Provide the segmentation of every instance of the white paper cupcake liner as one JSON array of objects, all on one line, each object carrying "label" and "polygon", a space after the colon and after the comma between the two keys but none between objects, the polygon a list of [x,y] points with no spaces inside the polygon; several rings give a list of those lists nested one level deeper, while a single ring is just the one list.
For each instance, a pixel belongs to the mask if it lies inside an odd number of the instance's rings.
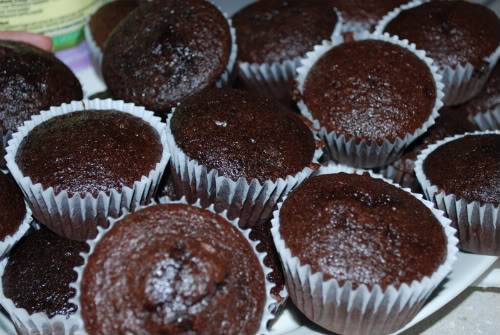
[{"label": "white paper cupcake liner", "polygon": [[[238,229],[252,247],[262,267],[265,283],[265,300],[263,312],[259,329],[257,334],[269,334],[267,325],[274,317],[272,311],[277,302],[271,295],[271,289],[273,284],[268,281],[267,276],[272,270],[264,264],[264,259],[267,254],[257,251],[256,247],[258,242],[251,240],[249,236],[251,230],[242,230],[238,224],[238,220],[229,220],[225,212],[217,212],[212,205],[207,208],[202,206],[198,200],[195,204],[188,204],[185,198],[178,201],[172,201],[165,197],[162,203],[183,204],[189,205],[207,210],[222,217]],[[81,293],[81,283],[84,271],[89,258],[94,251],[96,246],[106,233],[113,228],[116,223],[120,221],[130,213],[125,212],[120,218],[109,218],[109,223],[108,228],[99,227],[97,236],[92,240],[88,240],[89,252],[80,254],[84,259],[84,264],[73,269],[78,275],[76,282],[72,283],[70,286],[76,289],[76,294],[74,298],[69,301],[78,306],[77,311],[70,322],[78,324],[78,331],[76,334],[81,335],[86,334],[84,323],[81,313],[80,303]],[[148,205],[139,207],[138,210],[157,205],[153,202]]]},{"label": "white paper cupcake liner", "polygon": [[[52,107],[47,111],[42,111],[39,115],[35,115],[21,126],[10,141],[5,158],[9,169],[22,190],[35,218],[61,236],[71,239],[82,240],[95,236],[97,226],[105,223],[108,216],[120,216],[123,208],[133,211],[138,205],[148,203],[155,194],[159,183],[170,157],[167,148],[165,125],[153,113],[133,104],[120,101],[95,99],[91,100],[74,101],[69,104],[64,104],[58,107]],[[34,184],[29,176],[24,176],[16,162],[16,155],[20,145],[29,132],[38,125],[56,116],[90,109],[103,110],[112,109],[127,113],[139,118],[146,122],[158,133],[163,149],[161,158],[153,170],[134,183],[133,187],[123,186],[121,190],[112,189],[108,193],[100,191],[96,197],[87,192],[83,197],[80,193],[70,195],[65,191],[55,194],[53,187],[46,188],[39,183]]]},{"label": "white paper cupcake liner", "polygon": [[[436,271],[429,277],[403,284],[398,288],[394,286],[389,286],[384,289],[378,285],[370,289],[365,284],[354,289],[351,282],[347,282],[342,285],[335,279],[324,280],[322,272],[313,273],[310,265],[301,263],[298,257],[293,255],[282,238],[279,231],[280,220],[279,213],[284,201],[278,204],[278,209],[274,212],[272,234],[284,266],[288,290],[291,298],[295,304],[308,318],[326,329],[341,334],[388,334],[398,330],[411,320],[423,305],[431,293],[448,274],[451,270],[457,256],[457,240],[455,236],[455,231],[450,224],[450,220],[446,218],[440,210],[435,209],[432,203],[423,199],[421,195],[412,193],[407,189],[403,189],[421,201],[426,207],[430,209],[442,226],[447,239],[447,253],[446,258]],[[331,165],[320,169],[319,174],[330,174],[343,172],[354,174],[361,174],[366,171],[352,169],[347,167]],[[399,186],[370,172],[371,176],[384,181],[399,188]]]},{"label": "white paper cupcake liner", "polygon": [[[212,4],[223,14],[227,21],[231,36],[231,50],[227,65],[222,75],[216,82],[216,86],[220,88],[230,84],[236,74],[235,69],[237,54],[236,31],[232,24],[232,21],[224,11],[214,4]],[[91,56],[93,64],[99,76],[102,78],[102,70],[103,50],[98,46],[93,37],[90,26],[90,17],[84,27],[84,34]]]},{"label": "white paper cupcake liner", "polygon": [[417,178],[422,188],[427,199],[433,201],[438,208],[444,211],[451,220],[458,231],[458,236],[461,249],[470,252],[481,254],[500,256],[500,206],[489,203],[482,204],[478,201],[469,202],[452,193],[447,193],[441,190],[426,177],[423,167],[425,159],[435,150],[442,145],[469,135],[474,135],[495,134],[500,135],[500,131],[481,131],[448,137],[429,146],[421,152],[417,159],[415,170]]},{"label": "white paper cupcake liner", "polygon": [[380,169],[375,169],[374,172],[383,176],[383,177],[392,181],[404,188],[408,188],[414,192],[418,193],[420,186],[417,179],[413,169],[409,170],[401,169],[397,167],[393,164],[387,166]]},{"label": "white paper cupcake liner", "polygon": [[3,274],[8,261],[8,257],[0,262],[0,298],[1,304],[14,324],[17,334],[24,335],[70,335],[74,334],[78,326],[76,322],[74,322],[72,318],[67,318],[61,315],[57,315],[50,319],[47,314],[42,312],[31,314],[25,309],[16,307],[13,301],[5,296],[3,288]]},{"label": "white paper cupcake liner", "polygon": [[[484,59],[487,69],[478,70],[470,63],[464,64],[460,64],[454,68],[450,66],[440,67],[439,72],[441,74],[444,85],[445,96],[443,100],[446,106],[459,105],[469,100],[479,93],[483,87],[496,64],[500,56],[500,43],[495,51],[489,56]],[[390,12],[379,21],[375,30],[376,33],[382,34],[389,23],[403,11],[412,8],[417,7],[432,0],[414,0],[397,8]]]},{"label": "white paper cupcake liner", "polygon": [[[167,143],[172,156],[172,172],[177,186],[177,190],[181,195],[185,196],[190,203],[200,199],[202,205],[207,208],[209,204],[214,204],[216,211],[221,212],[227,209],[227,215],[230,219],[239,218],[240,228],[247,228],[271,218],[274,206],[282,197],[312,174],[314,170],[310,167],[306,167],[296,174],[280,178],[275,181],[270,180],[262,182],[256,179],[248,181],[243,176],[236,181],[220,175],[216,169],[209,170],[195,160],[188,157],[178,146],[171,130],[171,120],[175,112],[174,108],[167,120]],[[322,149],[317,149],[310,164],[318,164],[318,160],[322,154]]]},{"label": "white paper cupcake liner", "polygon": [[0,260],[4,259],[12,248],[27,232],[30,228],[33,220],[32,218],[31,211],[27,205],[26,208],[26,212],[25,216],[23,220],[19,226],[16,232],[12,234],[7,236],[2,240],[0,240]]},{"label": "white paper cupcake liner", "polygon": [[472,117],[472,121],[483,131],[490,130],[500,130],[500,99],[497,105],[486,111],[477,114]]},{"label": "white paper cupcake liner", "polygon": [[[291,100],[292,92],[291,92],[293,85],[290,85],[296,74],[296,70],[300,65],[301,57],[297,57],[292,59],[288,59],[281,62],[265,63],[259,63],[239,62],[239,77],[245,86],[255,92],[261,95],[272,96],[276,98],[280,101]],[[343,30],[343,20],[340,13],[336,11],[338,19],[331,36],[332,39],[340,35]]]},{"label": "white paper cupcake liner", "polygon": [[[374,168],[388,165],[397,159],[408,145],[425,132],[432,126],[439,115],[438,111],[443,105],[443,85],[437,68],[430,58],[426,57],[424,51],[417,50],[414,45],[405,40],[400,40],[396,37],[392,37],[387,34],[383,35],[365,32],[354,35],[354,40],[375,40],[384,41],[401,47],[411,52],[426,64],[433,77],[436,88],[436,99],[432,111],[423,125],[412,133],[407,134],[402,138],[398,138],[392,142],[386,140],[381,144],[354,138],[349,138],[344,135],[329,131],[316,120],[303,100],[298,102],[298,106],[302,114],[311,120],[316,128],[320,129],[318,134],[326,143],[327,149],[331,159],[340,163],[360,168]],[[309,72],[320,58],[331,49],[343,43],[343,37],[337,37],[330,41],[325,41],[320,45],[315,46],[314,50],[308,53],[302,61],[302,66],[297,69],[296,83],[300,94],[304,94],[304,86]]]}]

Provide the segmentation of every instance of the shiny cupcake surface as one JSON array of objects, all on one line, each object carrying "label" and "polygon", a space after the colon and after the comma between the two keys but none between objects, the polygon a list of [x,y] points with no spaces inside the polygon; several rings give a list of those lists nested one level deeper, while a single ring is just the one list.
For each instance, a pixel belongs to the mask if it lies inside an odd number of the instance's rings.
[{"label": "shiny cupcake surface", "polygon": [[135,10],[120,23],[108,40],[105,48],[102,69],[105,81],[113,97],[132,102],[164,115],[181,100],[214,84],[223,74],[229,61],[231,49],[231,36],[229,26],[223,14],[209,2],[201,0],[174,0],[160,1],[156,0],[144,4]]},{"label": "shiny cupcake surface", "polygon": [[436,88],[430,68],[412,52],[404,48],[388,42],[373,40],[364,40],[344,43],[329,50],[313,65],[306,77],[302,97],[313,117],[328,131],[351,138],[381,143],[385,140],[394,141],[414,132],[424,124],[431,114],[436,100]]},{"label": "shiny cupcake surface", "polygon": [[251,63],[266,63],[281,62],[303,56],[308,51],[325,39],[329,39],[333,32],[338,19],[331,1],[327,0],[310,0],[306,1],[298,0],[267,0],[256,2],[242,9],[234,15],[233,20],[237,33],[237,41],[239,49],[238,56],[239,61]]},{"label": "shiny cupcake surface", "polygon": [[437,186],[440,191],[444,191],[448,194],[455,194],[459,198],[464,199],[469,202],[477,201],[483,204],[490,203],[496,206],[500,205],[500,135],[496,134],[485,134],[483,135],[468,135],[462,138],[448,142],[438,147],[427,156],[423,163],[423,170],[426,177],[432,184]]},{"label": "shiny cupcake surface", "polygon": [[263,270],[250,244],[237,228],[219,216],[208,211],[185,205],[174,205],[170,204],[151,207],[136,212],[116,223],[97,244],[84,269],[81,285],[81,308],[85,329],[90,334],[113,334],[124,333],[147,334],[254,334],[259,329],[265,302],[265,286]]},{"label": "shiny cupcake surface", "polygon": [[171,120],[171,129],[177,144],[189,158],[193,159],[210,169],[215,169],[222,175],[237,181],[241,176],[249,180],[254,178],[260,181],[274,180],[296,174],[311,164],[316,147],[312,132],[296,114],[284,110],[276,102],[241,91],[227,89],[223,90],[210,90],[190,98],[177,108]]},{"label": "shiny cupcake surface", "polygon": [[367,174],[361,175],[338,173],[339,174],[322,175],[310,178],[290,194],[281,207],[279,232],[293,256],[297,256],[303,265],[309,264],[313,272],[321,272],[326,280],[333,278],[341,285],[350,281],[355,288],[365,284],[369,289],[379,284],[383,289],[393,284],[397,289],[403,283],[407,284],[433,274],[444,260],[447,254],[447,243],[443,228],[430,209],[410,194],[379,179],[374,179]]},{"label": "shiny cupcake surface", "polygon": [[100,191],[109,192],[113,189],[121,190],[123,186],[132,187],[134,183],[150,172],[160,160],[163,150],[159,135],[155,129],[143,120],[130,114],[113,110],[84,110],[54,117],[38,125],[26,135],[19,147],[15,159],[23,175],[30,177],[33,183],[41,183],[44,188],[53,187],[56,194],[62,191],[67,191],[69,195],[90,193],[95,197]]},{"label": "shiny cupcake surface", "polygon": [[500,41],[500,20],[493,11],[484,6],[464,1],[431,1],[416,7],[403,11],[385,27],[385,31],[392,35],[396,35],[403,39],[407,39],[411,42],[416,44],[417,48],[423,50],[442,67],[449,66],[453,68],[460,64],[464,65],[469,63],[476,67],[480,67],[486,57],[490,56],[498,48]]},{"label": "shiny cupcake surface", "polygon": [[25,121],[30,119],[32,115],[37,114],[42,110],[68,102],[82,99],[83,95],[80,83],[72,71],[52,54],[37,48],[21,42],[6,41],[0,40],[0,133],[6,134],[9,130],[13,132]]},{"label": "shiny cupcake surface", "polygon": [[75,296],[75,291],[69,284],[77,279],[77,274],[73,271],[74,267],[83,265],[83,258],[78,254],[89,251],[86,243],[70,240],[60,237],[43,226],[40,230],[33,231],[23,238],[11,251],[2,277],[3,289],[5,296],[13,301],[16,307],[25,309],[29,314],[44,313],[51,318],[57,315],[68,317],[75,313],[77,306],[68,301]]}]

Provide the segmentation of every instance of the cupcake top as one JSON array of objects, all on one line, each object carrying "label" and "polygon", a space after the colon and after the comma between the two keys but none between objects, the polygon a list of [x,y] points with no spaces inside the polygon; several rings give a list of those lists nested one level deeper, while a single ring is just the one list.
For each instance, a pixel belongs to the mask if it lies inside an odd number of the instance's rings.
[{"label": "cupcake top", "polygon": [[440,146],[429,154],[423,163],[423,172],[430,183],[437,186],[440,191],[444,191],[448,194],[454,194],[468,202],[477,201],[481,203],[491,203],[497,206],[500,204],[500,135],[496,134],[486,134],[484,135],[470,135],[451,141]]},{"label": "cupcake top", "polygon": [[90,334],[120,334],[124,333],[147,334],[254,334],[259,329],[265,306],[265,284],[263,270],[250,244],[237,228],[221,217],[209,211],[185,205],[174,205],[170,204],[151,207],[135,212],[119,222],[98,242],[85,267],[81,285],[81,309],[86,331]]},{"label": "cupcake top", "polygon": [[26,214],[26,207],[22,193],[11,176],[0,172],[0,241],[4,240],[6,237],[14,234],[22,223]]},{"label": "cupcake top", "polygon": [[139,6],[139,0],[116,0],[105,4],[96,11],[90,18],[90,27],[93,38],[98,47],[102,49],[107,39],[116,26],[132,11]]},{"label": "cupcake top", "polygon": [[177,108],[172,118],[170,127],[176,143],[187,156],[209,169],[215,169],[222,175],[235,181],[242,177],[250,180],[255,178],[262,182],[282,178],[298,173],[311,164],[315,150],[315,141],[311,132],[298,115],[281,109],[279,105],[266,98],[253,96],[247,92],[229,89],[213,89],[189,98]]},{"label": "cupcake top", "polygon": [[356,27],[359,31],[360,29],[367,30],[373,30],[380,19],[389,12],[403,4],[407,3],[410,0],[333,0],[333,4],[340,13],[347,26]]},{"label": "cupcake top", "polygon": [[223,14],[206,0],[165,0],[146,3],[135,10],[120,23],[108,40],[105,48],[102,69],[104,78],[113,97],[144,106],[160,114],[164,114],[186,97],[215,84],[224,72],[229,61],[232,40],[229,25]]},{"label": "cupcake top", "polygon": [[86,243],[65,239],[42,227],[40,230],[34,231],[25,237],[11,250],[2,279],[4,295],[13,301],[16,307],[25,309],[30,314],[41,312],[45,313],[51,318],[57,315],[68,316],[76,312],[77,306],[68,301],[75,296],[75,290],[68,285],[77,279],[77,274],[73,271],[74,267],[82,265],[84,260],[78,254],[89,251]]},{"label": "cupcake top", "polygon": [[422,126],[432,113],[436,98],[436,86],[431,72],[427,64],[421,60],[412,52],[395,44],[378,40],[361,40],[341,44],[330,49],[312,66],[305,80],[302,97],[313,117],[329,132],[335,132],[346,137],[375,142],[381,144],[384,140],[393,141],[413,133]]},{"label": "cupcake top", "polygon": [[52,54],[48,52],[21,42],[5,41],[0,40],[0,133],[6,134],[9,130],[13,132],[25,121],[30,119],[33,114],[37,114],[42,110],[47,109],[51,106],[59,105],[65,102],[82,99],[83,95],[80,83],[71,70]]},{"label": "cupcake top", "polygon": [[339,19],[330,0],[310,0],[306,1],[298,0],[267,0],[265,1],[258,1],[244,8],[234,15],[233,20],[237,33],[238,53],[238,59],[243,62],[256,63],[266,63],[281,62],[303,56],[307,51],[312,50],[313,46],[326,39],[330,38]]},{"label": "cupcake top", "polygon": [[500,105],[500,61],[495,67],[489,77],[485,85],[482,89],[477,96],[467,102],[464,107],[467,111],[468,115],[473,116],[477,114],[485,112],[491,109],[495,108]]},{"label": "cupcake top", "polygon": [[465,1],[431,1],[410,9],[403,11],[385,27],[385,31],[416,44],[417,48],[425,51],[441,67],[449,66],[454,67],[460,64],[464,65],[470,63],[477,68],[483,64],[485,58],[491,55],[498,48],[500,41],[500,20],[492,10],[484,6]]},{"label": "cupcake top", "polygon": [[426,276],[431,276],[445,259],[447,244],[443,228],[430,209],[412,195],[379,179],[375,179],[366,174],[362,175],[339,173],[313,177],[291,192],[281,208],[279,232],[293,255],[298,257],[302,264],[310,264],[313,272],[322,272],[326,281],[332,277],[342,285],[347,282],[352,282],[353,288],[364,285],[372,289],[376,284],[384,288],[390,285],[397,287],[404,283],[410,284],[414,280],[420,280]]},{"label": "cupcake top", "polygon": [[133,187],[134,182],[149,174],[160,161],[163,150],[159,135],[153,127],[141,119],[127,113],[114,110],[84,110],[54,117],[38,125],[28,133],[19,146],[15,159],[23,175],[31,178],[34,184],[41,183],[44,188],[54,187],[55,195],[64,190],[71,194],[90,192],[95,197],[100,191],[109,192],[113,189],[120,191],[123,186]]}]

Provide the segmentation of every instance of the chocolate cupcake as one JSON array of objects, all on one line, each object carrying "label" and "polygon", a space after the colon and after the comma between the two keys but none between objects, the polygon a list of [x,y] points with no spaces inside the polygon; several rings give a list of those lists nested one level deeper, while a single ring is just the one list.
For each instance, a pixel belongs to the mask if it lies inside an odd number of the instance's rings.
[{"label": "chocolate cupcake", "polygon": [[77,275],[72,269],[83,264],[83,258],[78,254],[89,251],[86,243],[69,240],[58,236],[46,228],[41,228],[31,232],[20,241],[11,251],[8,258],[1,263],[0,270],[1,275],[0,296],[2,300],[2,304],[16,327],[17,331],[22,334],[42,333],[59,334],[69,334],[71,329],[76,329],[76,325],[68,319],[76,312],[77,306],[69,301],[75,296],[75,291],[69,284],[76,280]]},{"label": "chocolate cupcake", "polygon": [[415,166],[415,162],[419,153],[429,145],[437,141],[453,135],[462,134],[478,130],[478,127],[470,120],[469,115],[468,102],[464,105],[449,107],[444,107],[440,109],[439,114],[440,115],[436,122],[425,134],[421,136],[406,149],[399,159],[388,166],[377,171],[385,177],[391,179],[403,187],[407,187],[416,192],[420,192],[421,190],[414,171]]},{"label": "chocolate cupcake", "polygon": [[0,40],[0,89],[0,135],[2,139],[2,153],[11,135],[24,121],[29,120],[31,116],[51,106],[82,99],[83,95],[80,83],[71,70],[51,53],[21,42],[5,41]]},{"label": "chocolate cupcake", "polygon": [[162,116],[166,116],[170,109],[189,96],[211,86],[222,85],[228,81],[236,55],[236,48],[233,38],[230,23],[218,9],[207,1],[199,0],[174,0],[160,1],[156,0],[144,4],[135,10],[120,23],[108,40],[105,49],[102,68],[104,79],[113,97],[144,106]]},{"label": "chocolate cupcake", "polygon": [[342,16],[343,21],[343,32],[352,32],[356,33],[364,31],[372,31],[375,27],[379,20],[383,18],[387,13],[404,4],[410,2],[407,0],[333,0],[333,4]]},{"label": "chocolate cupcake", "polygon": [[444,210],[457,228],[461,249],[470,252],[500,256],[500,216],[498,215],[500,206],[500,131],[487,131],[449,137],[429,146],[419,155],[415,169],[417,177],[428,199],[433,200],[439,208]]},{"label": "chocolate cupcake", "polygon": [[253,3],[242,9],[233,16],[234,24],[237,32],[239,72],[239,78],[242,82],[243,86],[260,94],[274,97],[287,105],[291,104],[291,95],[292,87],[289,83],[295,75],[295,70],[300,64],[300,58],[315,45],[340,33],[341,22],[330,0],[313,0],[309,1],[293,0],[266,0]]},{"label": "chocolate cupcake", "polygon": [[[272,300],[266,292],[269,286],[265,279],[265,272],[262,262],[264,255],[256,252],[247,235],[237,228],[237,223],[229,221],[211,211],[182,204],[167,204],[145,208],[118,220],[113,220],[109,229],[100,233],[96,239],[90,242],[91,250],[83,267],[77,269],[79,276],[76,284],[79,294],[76,300],[80,306],[82,329],[91,334],[134,333],[150,334],[167,333],[254,334],[263,332],[271,316],[268,309]],[[132,238],[135,243],[122,243]]]},{"label": "chocolate cupcake", "polygon": [[191,202],[196,201],[199,197],[204,207],[214,202],[217,211],[228,210],[227,216],[232,219],[239,217],[241,226],[246,228],[268,220],[272,214],[272,209],[282,196],[312,173],[317,159],[321,155],[321,151],[316,149],[316,143],[313,134],[298,115],[281,109],[279,105],[269,99],[256,97],[246,92],[230,89],[212,89],[189,98],[180,105],[169,118],[167,126],[167,139],[172,156],[172,162],[177,185],[177,190]]},{"label": "chocolate cupcake", "polygon": [[331,42],[327,41],[317,47],[302,60],[303,66],[298,69],[297,85],[302,99],[299,104],[302,114],[315,122],[319,132],[320,137],[324,139],[332,159],[341,163],[357,167],[370,168],[386,165],[398,158],[405,148],[432,125],[442,104],[442,85],[431,60],[406,42],[393,37],[365,33],[356,35],[356,40],[344,42],[339,38]]},{"label": "chocolate cupcake", "polygon": [[272,231],[275,243],[284,265],[287,285],[291,298],[297,307],[310,319],[328,330],[342,334],[387,334],[396,331],[412,319],[434,289],[450,271],[457,254],[455,230],[450,227],[450,221],[429,202],[374,175],[352,169],[330,166],[321,169],[318,176],[310,178],[289,194],[274,214]]},{"label": "chocolate cupcake", "polygon": [[418,0],[402,6],[386,16],[378,25],[376,31],[380,33],[386,32],[416,44],[416,47],[426,51],[427,55],[433,59],[439,67],[445,86],[445,104],[452,105],[463,103],[478,94],[496,63],[500,54],[500,20],[492,10],[484,6],[465,1],[426,1]]},{"label": "chocolate cupcake", "polygon": [[117,25],[131,12],[139,6],[140,0],[114,0],[103,5],[91,16],[84,30],[87,43],[93,58],[94,63],[98,69],[100,69],[102,58],[102,51],[108,38]]},{"label": "chocolate cupcake", "polygon": [[472,99],[466,104],[466,108],[469,114],[481,130],[493,130],[500,129],[500,63],[498,63],[493,70],[485,85],[478,95]]},{"label": "chocolate cupcake", "polygon": [[35,217],[41,222],[60,235],[69,238],[83,240],[95,236],[97,225],[105,223],[106,217],[120,215],[123,207],[132,210],[138,205],[148,203],[154,194],[169,158],[166,146],[165,127],[154,114],[131,104],[109,100],[84,100],[52,109],[34,117],[15,133],[7,149],[7,165],[18,183],[23,189]]},{"label": "chocolate cupcake", "polygon": [[2,259],[9,251],[12,247],[26,232],[29,229],[31,220],[31,212],[27,210],[22,193],[17,185],[11,175],[0,172],[0,259]]}]

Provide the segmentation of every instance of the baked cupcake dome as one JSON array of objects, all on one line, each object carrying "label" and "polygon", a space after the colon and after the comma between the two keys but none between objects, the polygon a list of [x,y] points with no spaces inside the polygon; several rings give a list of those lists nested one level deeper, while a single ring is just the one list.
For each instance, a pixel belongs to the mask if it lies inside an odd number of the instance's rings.
[{"label": "baked cupcake dome", "polygon": [[491,55],[498,48],[500,41],[500,20],[492,10],[484,6],[464,1],[454,1],[440,0],[427,2],[413,8],[404,10],[387,24],[384,31],[415,43],[418,48],[425,51],[440,67],[455,67],[459,65],[469,63],[479,69],[483,65],[484,59]]},{"label": "baked cupcake dome", "polygon": [[[327,166],[320,169],[319,176],[310,178],[289,194],[274,213],[272,231],[274,240],[284,266],[288,291],[295,304],[307,317],[328,330],[342,334],[388,334],[400,329],[417,313],[433,290],[450,271],[457,254],[455,230],[450,227],[450,221],[419,195],[413,194],[383,180],[379,176],[341,166]],[[298,243],[300,233],[303,243]]]},{"label": "baked cupcake dome", "polygon": [[22,193],[12,177],[13,176],[0,172],[0,241],[2,241],[9,236],[15,234],[20,227],[26,215],[26,207]]},{"label": "baked cupcake dome", "polygon": [[230,60],[232,45],[230,27],[224,15],[215,7],[207,1],[199,0],[169,0],[167,1],[152,1],[141,6],[120,23],[108,41],[104,53],[102,69],[105,81],[113,97],[144,106],[163,116],[186,97],[216,84],[225,72]]},{"label": "baked cupcake dome", "polygon": [[6,145],[7,134],[15,131],[24,121],[29,120],[31,116],[51,106],[82,99],[83,95],[80,83],[71,70],[51,53],[21,42],[5,41],[0,40],[0,71],[2,75],[0,79],[0,135],[4,137],[2,145]]},{"label": "baked cupcake dome", "polygon": [[[499,215],[500,197],[499,189],[500,171],[500,133],[496,131],[486,131],[448,137],[429,146],[420,154],[416,163],[415,172],[421,186],[427,198],[433,201],[439,209],[443,209],[457,228],[461,249],[475,253],[500,256],[500,219]],[[446,174],[441,177],[440,172]]]},{"label": "baked cupcake dome", "polygon": [[215,169],[221,175],[236,181],[241,178],[248,180],[256,179],[263,182],[296,174],[311,164],[316,147],[312,132],[298,116],[285,110],[269,99],[258,98],[246,92],[232,89],[212,89],[190,98],[177,107],[171,119],[170,128],[176,143],[187,156],[210,170]]},{"label": "baked cupcake dome", "polygon": [[408,2],[408,0],[332,0],[333,4],[340,13],[344,21],[343,28],[343,32],[360,32],[365,30],[372,31],[380,19],[390,11]]},{"label": "baked cupcake dome", "polygon": [[23,140],[17,152],[16,161],[23,175],[30,177],[33,183],[40,183],[45,188],[53,187],[55,194],[65,191],[70,195],[90,193],[95,197],[101,192],[121,191],[124,186],[132,187],[135,181],[148,174],[160,160],[162,155],[162,146],[159,133],[146,122],[137,117],[115,110],[84,110],[54,117],[35,127]]},{"label": "baked cupcake dome", "polygon": [[444,101],[446,105],[456,105],[466,102],[479,93],[500,56],[500,20],[494,12],[484,6],[464,1],[443,1],[415,0],[391,12],[379,22],[376,31],[380,33],[386,32],[416,44],[417,48],[425,50],[428,56],[434,59],[440,69],[445,87],[445,97]]},{"label": "baked cupcake dome", "polygon": [[78,277],[72,268],[83,264],[83,259],[79,253],[88,251],[88,246],[83,242],[69,240],[58,236],[46,228],[42,227],[38,230],[32,229],[11,251],[8,258],[0,263],[0,296],[2,300],[2,305],[13,322],[18,332],[22,334],[46,333],[51,334],[69,334],[74,332],[77,326],[70,318],[76,312],[77,306],[70,301],[75,295],[75,289],[69,286]]},{"label": "baked cupcake dome", "polygon": [[301,57],[315,45],[326,39],[330,38],[339,19],[330,1],[320,0],[303,1],[297,0],[286,1],[280,0],[268,0],[264,1],[258,1],[243,8],[232,17],[237,33],[237,40],[239,49],[238,60],[242,62],[261,64],[266,63],[279,63],[296,58]]},{"label": "baked cupcake dome", "polygon": [[[184,332],[238,334],[253,334],[259,331],[266,306],[266,287],[263,270],[255,251],[242,233],[233,225],[220,216],[207,210],[180,204],[170,204],[150,207],[136,212],[120,220],[96,241],[81,274],[80,297],[81,312],[85,330],[92,334],[104,334],[130,332],[152,334],[163,332]],[[135,241],[134,246],[122,242],[131,238]]]},{"label": "baked cupcake dome", "polygon": [[132,11],[139,6],[139,0],[115,0],[101,6],[90,18],[89,24],[92,37],[96,45],[102,50],[104,47],[106,41],[116,26]]},{"label": "baked cupcake dome", "polygon": [[315,122],[320,129],[319,134],[325,141],[331,157],[335,161],[357,167],[372,168],[386,165],[398,158],[402,150],[430,127],[438,115],[438,109],[442,106],[443,86],[431,60],[406,42],[393,37],[365,33],[355,35],[355,40],[346,42],[338,37],[331,42],[326,41],[307,54],[297,72],[296,83],[302,99],[298,104],[302,114]]},{"label": "baked cupcake dome", "polygon": [[124,208],[132,210],[139,205],[149,203],[155,194],[161,178],[170,157],[167,147],[165,126],[153,113],[135,105],[121,101],[95,99],[76,101],[43,111],[28,121],[15,133],[6,150],[7,166],[22,189],[28,203],[38,221],[60,235],[71,239],[84,240],[95,237],[97,226],[105,223],[108,216],[120,216]]}]

